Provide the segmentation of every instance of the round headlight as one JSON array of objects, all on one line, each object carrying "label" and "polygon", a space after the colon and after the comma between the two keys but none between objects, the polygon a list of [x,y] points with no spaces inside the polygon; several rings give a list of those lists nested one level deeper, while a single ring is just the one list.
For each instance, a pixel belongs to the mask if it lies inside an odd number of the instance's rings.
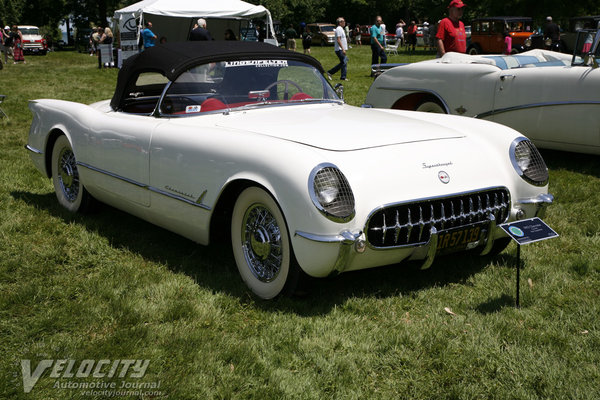
[{"label": "round headlight", "polygon": [[532,46],[532,40],[529,36],[528,38],[526,38],[524,42],[524,46],[528,48]]},{"label": "round headlight", "polygon": [[313,203],[322,213],[330,219],[336,222],[346,222],[352,219],[355,214],[355,203],[353,194],[349,184],[345,176],[335,165],[329,164],[322,164],[313,169],[310,175],[308,184],[310,196]]},{"label": "round headlight", "polygon": [[548,169],[542,157],[535,146],[525,137],[514,139],[510,149],[510,156],[513,166],[519,175],[526,181],[536,186],[545,186],[548,182]]}]

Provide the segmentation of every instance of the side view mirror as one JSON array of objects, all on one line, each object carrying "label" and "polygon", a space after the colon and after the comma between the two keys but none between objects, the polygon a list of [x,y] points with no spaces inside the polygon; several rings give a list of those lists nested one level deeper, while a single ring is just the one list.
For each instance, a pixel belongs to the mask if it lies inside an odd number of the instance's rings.
[{"label": "side view mirror", "polygon": [[340,99],[344,100],[344,87],[342,83],[337,83],[334,87],[334,89],[336,93],[340,98]]}]

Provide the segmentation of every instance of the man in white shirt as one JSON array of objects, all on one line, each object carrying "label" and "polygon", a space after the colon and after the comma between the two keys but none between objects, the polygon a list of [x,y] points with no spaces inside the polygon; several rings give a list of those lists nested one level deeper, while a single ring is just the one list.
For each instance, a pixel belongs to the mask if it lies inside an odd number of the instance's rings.
[{"label": "man in white shirt", "polygon": [[327,75],[330,80],[332,79],[332,74],[334,74],[339,70],[341,70],[341,75],[340,79],[344,81],[348,80],[346,76],[347,72],[348,57],[346,56],[346,52],[348,49],[347,38],[344,29],[346,23],[343,17],[339,17],[336,21],[337,22],[337,26],[335,30],[335,45],[334,50],[340,61],[338,64],[328,71],[327,70]]}]

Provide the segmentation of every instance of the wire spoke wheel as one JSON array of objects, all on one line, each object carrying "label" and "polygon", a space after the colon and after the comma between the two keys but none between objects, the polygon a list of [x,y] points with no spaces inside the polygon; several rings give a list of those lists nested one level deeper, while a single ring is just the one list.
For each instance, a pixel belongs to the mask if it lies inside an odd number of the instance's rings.
[{"label": "wire spoke wheel", "polygon": [[281,240],[281,232],[276,220],[266,207],[260,204],[255,204],[248,209],[244,217],[242,237],[243,249],[246,260],[251,271],[257,279],[263,282],[272,282],[279,274],[283,260]]},{"label": "wire spoke wheel", "polygon": [[84,212],[91,208],[93,200],[81,182],[76,159],[74,152],[70,143],[65,135],[58,137],[52,150],[52,159],[51,163],[52,173],[52,179],[55,191],[59,204],[71,212]]},{"label": "wire spoke wheel", "polygon": [[265,299],[271,299],[283,293],[292,294],[297,284],[300,274],[300,267],[296,264],[292,249],[287,226],[285,219],[277,203],[269,193],[259,187],[249,187],[240,194],[234,206],[231,224],[231,239],[234,256],[239,273],[246,285],[259,297]]}]

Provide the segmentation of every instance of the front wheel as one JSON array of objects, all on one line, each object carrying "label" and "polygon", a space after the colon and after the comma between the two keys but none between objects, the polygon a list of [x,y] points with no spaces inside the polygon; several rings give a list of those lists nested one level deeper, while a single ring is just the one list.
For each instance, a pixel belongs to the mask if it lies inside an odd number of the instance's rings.
[{"label": "front wheel", "polygon": [[232,215],[231,232],[232,247],[237,267],[242,278],[248,287],[259,297],[263,299],[271,299],[283,293],[292,294],[298,282],[298,278],[301,271],[295,261],[285,220],[282,213],[277,204],[270,194],[258,187],[251,187],[244,190],[239,196],[235,204]]},{"label": "front wheel", "polygon": [[93,199],[81,182],[77,166],[77,162],[71,145],[66,136],[62,135],[55,142],[52,152],[51,169],[52,167],[52,179],[55,191],[59,204],[71,212],[84,212],[90,209],[93,201]]}]

